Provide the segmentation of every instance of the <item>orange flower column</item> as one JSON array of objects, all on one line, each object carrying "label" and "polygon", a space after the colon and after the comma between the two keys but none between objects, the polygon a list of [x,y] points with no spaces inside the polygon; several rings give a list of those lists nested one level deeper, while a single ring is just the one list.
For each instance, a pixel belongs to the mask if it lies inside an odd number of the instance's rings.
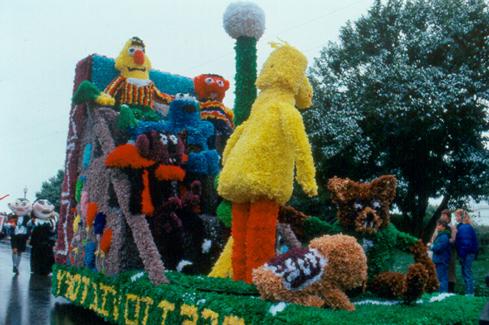
[{"label": "orange flower column", "polygon": [[261,266],[270,260],[275,254],[276,230],[279,208],[279,204],[273,201],[267,200],[262,200],[250,204],[250,208],[249,217],[247,225],[246,242],[246,268],[245,281],[248,283],[252,283],[252,270]]},{"label": "orange flower column", "polygon": [[249,204],[247,203],[242,204],[234,203],[232,205],[232,227],[231,229],[234,240],[232,252],[232,257],[233,279],[236,281],[241,280],[245,280],[246,268],[246,233],[249,214]]},{"label": "orange flower column", "polygon": [[232,258],[233,276],[233,280],[243,280],[249,283],[252,283],[252,270],[264,264],[275,255],[276,226],[278,216],[279,206],[275,201],[263,200],[252,203],[238,204],[233,202],[232,211],[232,234],[234,241]]}]

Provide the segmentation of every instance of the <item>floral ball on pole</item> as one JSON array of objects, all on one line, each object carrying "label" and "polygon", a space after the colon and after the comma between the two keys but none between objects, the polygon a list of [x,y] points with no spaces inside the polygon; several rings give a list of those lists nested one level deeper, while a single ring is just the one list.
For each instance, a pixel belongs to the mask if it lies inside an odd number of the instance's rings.
[{"label": "floral ball on pole", "polygon": [[257,74],[257,70],[256,66],[257,56],[256,43],[264,33],[265,27],[265,13],[259,6],[251,2],[236,2],[230,4],[225,11],[223,18],[224,29],[232,38],[236,39],[235,49],[236,53],[235,95],[234,112],[234,118],[235,126],[237,126],[247,119],[252,105],[256,97],[256,89],[255,82]]},{"label": "floral ball on pole", "polygon": [[[265,13],[259,6],[252,2],[239,1],[230,4],[226,9],[223,16],[223,25],[225,30],[232,38],[236,39],[235,49],[236,53],[235,61],[236,66],[235,81],[235,98],[233,110],[234,116],[234,124],[236,128],[249,117],[252,105],[257,95],[257,90],[255,84],[257,76],[257,54],[256,43],[264,33],[265,27]],[[232,276],[231,258],[232,246],[233,246],[231,236],[226,245],[226,248],[216,262],[212,271],[208,276],[215,277],[225,277]],[[217,209],[218,216],[229,221],[231,220],[231,204],[228,200],[223,200]]]}]

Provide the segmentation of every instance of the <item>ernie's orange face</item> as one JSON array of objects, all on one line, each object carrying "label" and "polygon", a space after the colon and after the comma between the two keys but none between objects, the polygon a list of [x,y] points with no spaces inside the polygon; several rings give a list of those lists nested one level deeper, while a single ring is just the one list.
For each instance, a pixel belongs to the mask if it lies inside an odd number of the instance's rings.
[{"label": "ernie's orange face", "polygon": [[225,92],[229,89],[229,81],[218,75],[212,74],[203,74],[194,78],[194,84],[195,92],[199,100],[214,100],[222,102],[222,101],[225,96]]}]

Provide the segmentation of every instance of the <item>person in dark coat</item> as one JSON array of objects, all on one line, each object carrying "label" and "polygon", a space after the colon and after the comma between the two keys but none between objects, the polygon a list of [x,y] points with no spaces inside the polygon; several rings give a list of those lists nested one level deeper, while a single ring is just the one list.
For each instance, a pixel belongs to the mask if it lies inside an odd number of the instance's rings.
[{"label": "person in dark coat", "polygon": [[451,257],[451,249],[450,240],[451,234],[450,229],[448,224],[445,220],[441,219],[437,223],[437,235],[432,245],[431,250],[433,251],[433,255],[432,259],[436,267],[436,271],[438,279],[440,283],[439,292],[448,292],[448,270]]},{"label": "person in dark coat", "polygon": [[478,244],[475,231],[471,224],[470,216],[468,214],[465,210],[459,209],[455,212],[457,224],[457,232],[455,244],[462,270],[462,274],[465,284],[465,294],[472,297],[474,294],[474,282],[472,272],[472,264],[478,251]]},{"label": "person in dark coat", "polygon": [[32,216],[29,225],[32,230],[30,243],[32,247],[31,252],[31,272],[40,275],[48,275],[51,271],[52,266],[54,263],[54,256],[53,249],[55,242],[55,235],[57,224],[57,216],[54,205],[47,200],[43,199],[38,199],[33,203]]},{"label": "person in dark coat", "polygon": [[20,198],[15,201],[7,204],[14,214],[4,226],[9,234],[11,239],[13,270],[13,272],[16,276],[19,272],[19,267],[22,253],[26,250],[26,243],[29,237],[30,228],[27,226],[30,219],[30,214],[32,210],[32,205],[28,199]]},{"label": "person in dark coat", "polygon": [[[440,219],[446,221],[448,225],[449,229],[451,233],[450,241],[451,251],[451,255],[449,264],[448,269],[448,293],[455,293],[456,275],[456,263],[457,255],[456,251],[455,244],[457,229],[456,225],[452,221],[451,214],[451,210],[446,209],[441,212]],[[438,234],[436,228],[430,241],[429,246],[431,246]]]}]

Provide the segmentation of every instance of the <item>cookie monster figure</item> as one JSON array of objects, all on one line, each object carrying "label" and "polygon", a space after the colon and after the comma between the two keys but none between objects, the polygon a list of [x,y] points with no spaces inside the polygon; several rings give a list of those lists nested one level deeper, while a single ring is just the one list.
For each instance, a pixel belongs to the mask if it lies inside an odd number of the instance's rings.
[{"label": "cookie monster figure", "polygon": [[208,142],[215,132],[214,127],[211,122],[201,120],[200,113],[199,103],[196,98],[187,94],[176,94],[175,98],[170,105],[167,120],[160,122],[148,122],[140,121],[135,131],[136,134],[141,134],[152,130],[156,130],[160,132],[167,132],[175,134],[182,134],[186,141],[188,152],[188,161],[186,167],[187,173],[192,173],[200,175],[214,176],[218,174],[219,170],[219,155],[217,151],[209,149]]}]

